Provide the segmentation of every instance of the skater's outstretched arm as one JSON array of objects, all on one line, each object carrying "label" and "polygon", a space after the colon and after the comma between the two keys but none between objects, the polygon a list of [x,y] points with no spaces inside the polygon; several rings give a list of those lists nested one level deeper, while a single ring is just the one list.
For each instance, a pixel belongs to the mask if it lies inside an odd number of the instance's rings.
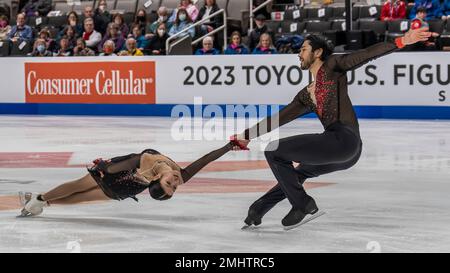
[{"label": "skater's outstretched arm", "polygon": [[185,184],[188,181],[203,168],[211,162],[215,161],[223,155],[232,150],[234,146],[230,141],[229,143],[224,146],[205,155],[191,164],[185,168],[181,170],[181,171],[182,178]]},{"label": "skater's outstretched arm", "polygon": [[330,63],[335,66],[337,71],[345,72],[356,69],[365,64],[377,58],[395,51],[399,48],[397,46],[395,43],[387,42],[381,42],[376,44],[349,54],[333,55],[330,59]]},{"label": "skater's outstretched arm", "polygon": [[266,118],[261,121],[252,127],[244,131],[243,134],[237,137],[239,139],[243,139],[250,140],[270,132],[281,126],[294,120],[299,117],[311,112],[312,110],[308,107],[301,101],[300,96],[303,90],[295,96],[291,103],[290,103],[275,115]]},{"label": "skater's outstretched arm", "polygon": [[409,30],[404,36],[396,38],[394,42],[384,42],[378,43],[367,48],[349,54],[335,55],[331,56],[329,64],[334,65],[336,71],[337,70],[343,72],[355,69],[375,59],[393,52],[407,45],[413,44],[420,41],[426,41],[431,36],[431,32],[429,32],[428,28],[419,28],[421,29]]}]

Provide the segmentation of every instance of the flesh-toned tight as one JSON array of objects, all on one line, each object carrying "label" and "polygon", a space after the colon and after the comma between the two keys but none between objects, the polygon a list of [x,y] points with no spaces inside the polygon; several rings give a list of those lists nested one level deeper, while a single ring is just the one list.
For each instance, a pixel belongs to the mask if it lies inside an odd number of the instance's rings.
[{"label": "flesh-toned tight", "polygon": [[81,178],[70,182],[68,182],[58,186],[46,193],[42,195],[42,199],[46,201],[50,204],[75,204],[83,202],[92,201],[111,200],[103,192],[99,187],[93,178],[89,174]]}]

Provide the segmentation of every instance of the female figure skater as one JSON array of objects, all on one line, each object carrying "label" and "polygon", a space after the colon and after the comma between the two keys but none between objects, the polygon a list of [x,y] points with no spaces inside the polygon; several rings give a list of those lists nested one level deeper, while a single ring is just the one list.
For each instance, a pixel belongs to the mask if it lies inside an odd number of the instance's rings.
[{"label": "female figure skater", "polygon": [[60,185],[46,193],[42,194],[19,193],[21,202],[24,206],[20,216],[34,216],[42,213],[44,207],[54,204],[74,204],[89,201],[108,200],[112,199],[119,200],[130,198],[137,200],[136,195],[148,189],[151,197],[157,200],[166,200],[172,197],[178,186],[188,181],[205,166],[231,150],[248,149],[232,139],[228,144],[219,149],[213,151],[202,157],[183,169],[176,163],[168,157],[152,149],[145,150],[141,153],[117,157],[107,160],[98,159],[94,161],[94,165],[88,169],[89,174],[77,180]]},{"label": "female figure skater", "polygon": [[[315,177],[328,173],[349,168],[357,162],[360,156],[362,148],[358,122],[349,97],[347,87],[347,71],[355,69],[372,60],[392,52],[407,45],[428,40],[431,35],[427,27],[408,31],[403,37],[399,37],[393,42],[382,42],[354,53],[331,56],[333,51],[333,45],[320,36],[312,35],[307,37],[298,56],[301,62],[301,70],[308,70],[312,73],[314,81],[298,93],[290,104],[281,110],[276,116],[267,118],[243,133],[235,136],[243,146],[247,146],[251,139],[264,134],[295,119],[308,113],[315,112],[326,130],[322,133],[292,136],[269,143],[265,152],[267,160],[277,180],[278,184],[250,206],[247,217],[244,221],[248,226],[261,224],[262,217],[279,202],[287,197],[293,208],[282,220],[283,226],[288,229],[298,226],[307,214],[316,214],[318,208],[313,198],[306,193],[302,185],[307,178]],[[293,162],[301,163],[294,169]],[[271,123],[278,120],[277,124]]]}]

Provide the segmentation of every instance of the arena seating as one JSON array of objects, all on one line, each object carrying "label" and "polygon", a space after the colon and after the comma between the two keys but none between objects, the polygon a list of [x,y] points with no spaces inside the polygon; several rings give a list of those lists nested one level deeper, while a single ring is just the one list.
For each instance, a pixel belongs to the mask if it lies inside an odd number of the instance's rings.
[{"label": "arena seating", "polygon": [[[380,41],[391,40],[407,31],[409,27],[408,19],[384,22],[378,20],[381,13],[381,6],[377,5],[369,6],[361,2],[356,3],[352,8],[352,31],[348,38],[344,37],[346,29],[345,22],[345,7],[341,4],[344,2],[335,1],[335,3],[326,7],[309,6],[298,10],[289,9],[284,11],[283,19],[277,21],[268,19],[267,24],[270,29],[275,32],[276,39],[284,35],[305,35],[309,33],[322,33],[330,39],[337,45],[360,39],[357,43],[353,43],[349,48],[356,49],[359,44],[363,47]],[[67,0],[54,0],[51,14],[46,17],[28,17],[27,22],[35,31],[35,35],[44,27],[48,27],[52,35],[56,35],[66,23],[66,14],[71,11],[75,11],[82,16],[83,11],[86,6],[98,5],[98,1],[82,1],[77,5],[68,5]],[[157,18],[156,11],[161,5],[173,10],[178,6],[180,0],[152,0],[152,5],[148,6],[149,0],[107,0],[108,10],[113,13],[118,12],[123,14],[126,23],[131,24],[138,9],[144,8],[149,15],[150,23]],[[219,6],[227,11],[228,35],[233,31],[240,31],[245,38],[249,25],[249,0],[216,0]],[[444,44],[450,45],[450,23],[440,20],[429,21],[431,31],[441,33]],[[0,56],[25,55],[31,47],[26,46],[21,50],[15,45],[8,45],[4,43],[0,50]],[[10,18],[10,25],[16,24],[15,16],[12,16],[12,8],[6,2],[12,1],[0,1],[0,13],[5,14]],[[197,6],[203,6],[204,0],[198,0]],[[60,11],[60,16],[54,16],[56,11]],[[409,5],[407,11],[412,10]]]}]

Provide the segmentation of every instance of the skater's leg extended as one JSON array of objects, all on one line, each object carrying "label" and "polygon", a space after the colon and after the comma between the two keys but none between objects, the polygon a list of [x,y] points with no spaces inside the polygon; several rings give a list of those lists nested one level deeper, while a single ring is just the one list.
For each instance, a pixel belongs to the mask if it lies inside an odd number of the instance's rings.
[{"label": "skater's leg extended", "polygon": [[81,178],[70,182],[65,183],[56,187],[48,192],[42,195],[42,199],[46,201],[52,201],[70,196],[76,193],[84,192],[97,187],[97,184],[93,178],[88,174]]},{"label": "skater's leg extended", "polygon": [[56,204],[67,205],[93,201],[99,201],[110,200],[110,198],[105,195],[101,189],[97,186],[97,187],[91,189],[84,192],[79,192],[66,197],[50,201],[51,204]]},{"label": "skater's leg extended", "polygon": [[49,205],[49,201],[56,203],[53,201],[60,199],[66,198],[74,194],[81,192],[85,192],[91,189],[98,187],[96,181],[89,175],[87,175],[77,180],[60,185],[45,194],[33,194],[29,200],[27,200],[25,205],[21,212],[21,216],[38,215],[42,213],[44,207]]}]

